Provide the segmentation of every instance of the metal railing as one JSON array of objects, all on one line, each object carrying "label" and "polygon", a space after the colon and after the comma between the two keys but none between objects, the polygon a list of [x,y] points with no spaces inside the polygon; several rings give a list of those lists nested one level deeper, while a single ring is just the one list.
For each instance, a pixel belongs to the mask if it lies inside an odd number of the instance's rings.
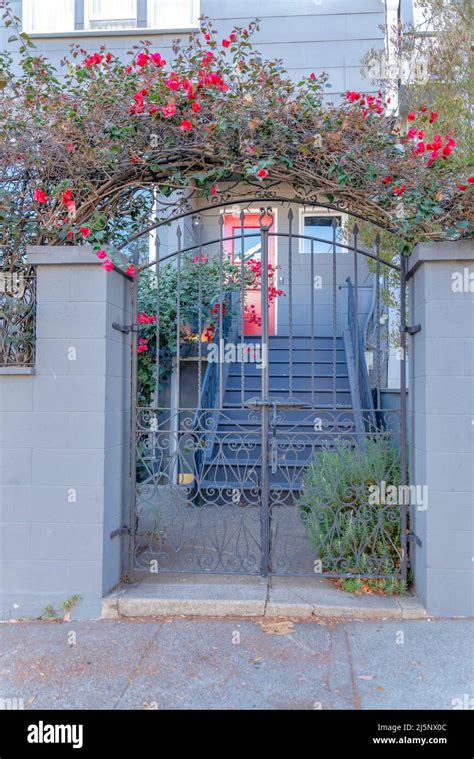
[{"label": "metal railing", "polygon": [[0,367],[33,367],[35,362],[35,332],[36,310],[36,268],[29,265],[20,269],[0,271]]}]

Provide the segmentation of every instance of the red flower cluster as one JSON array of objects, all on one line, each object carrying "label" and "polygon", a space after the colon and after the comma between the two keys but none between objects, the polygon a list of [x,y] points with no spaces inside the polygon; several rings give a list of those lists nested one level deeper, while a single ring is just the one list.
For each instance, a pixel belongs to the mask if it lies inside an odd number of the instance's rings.
[{"label": "red flower cluster", "polygon": [[102,55],[98,53],[94,53],[86,58],[84,64],[85,67],[88,68],[92,67],[93,65],[97,65],[101,63],[103,60],[103,55]]},{"label": "red flower cluster", "polygon": [[369,112],[374,112],[378,114],[384,113],[384,106],[382,102],[381,93],[376,97],[373,95],[363,95],[356,91],[347,91],[345,96],[349,103],[358,103],[358,105],[362,107],[361,110],[364,118],[367,116]]},{"label": "red flower cluster", "polygon": [[144,312],[140,312],[137,316],[137,320],[139,324],[149,324],[156,323],[156,317],[153,315],[149,315]]},{"label": "red flower cluster", "polygon": [[137,352],[140,353],[144,352],[148,350],[148,340],[145,338],[139,338],[138,341]]}]

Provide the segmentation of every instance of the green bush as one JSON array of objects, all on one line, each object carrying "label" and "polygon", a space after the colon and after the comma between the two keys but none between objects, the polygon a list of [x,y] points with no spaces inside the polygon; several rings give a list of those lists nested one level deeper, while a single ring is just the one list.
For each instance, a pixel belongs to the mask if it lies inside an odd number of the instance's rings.
[{"label": "green bush", "polygon": [[365,447],[361,450],[343,441],[338,441],[332,449],[322,449],[304,476],[302,493],[298,501],[301,516],[305,524],[316,559],[321,561],[322,571],[351,575],[357,578],[364,578],[382,575],[396,576],[400,573],[401,559],[401,505],[374,504],[372,485],[380,487],[382,482],[398,486],[401,482],[400,458],[398,452],[386,437],[378,435],[367,439]]}]

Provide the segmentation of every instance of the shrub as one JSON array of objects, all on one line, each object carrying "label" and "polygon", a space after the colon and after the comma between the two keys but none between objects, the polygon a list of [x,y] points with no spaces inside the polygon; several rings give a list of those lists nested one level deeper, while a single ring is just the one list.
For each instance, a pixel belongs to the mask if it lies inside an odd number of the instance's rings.
[{"label": "shrub", "polygon": [[[401,557],[401,505],[374,504],[372,486],[379,486],[383,482],[393,485],[399,485],[401,481],[400,459],[398,451],[385,436],[378,435],[367,439],[365,447],[360,450],[344,441],[337,441],[334,448],[321,450],[306,473],[303,482],[302,494],[298,502],[301,516],[306,526],[316,559],[321,560],[322,572],[342,573],[358,578],[374,577],[382,575],[394,576],[400,573]],[[357,590],[357,582],[352,589],[350,582],[347,589]]]}]

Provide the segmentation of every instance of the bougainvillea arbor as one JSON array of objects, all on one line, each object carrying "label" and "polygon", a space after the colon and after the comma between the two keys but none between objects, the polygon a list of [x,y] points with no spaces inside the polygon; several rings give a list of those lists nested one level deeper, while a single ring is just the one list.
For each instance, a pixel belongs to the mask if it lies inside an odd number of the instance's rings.
[{"label": "bougainvillea arbor", "polygon": [[11,30],[12,50],[0,55],[1,116],[0,181],[3,253],[8,257],[21,255],[25,243],[74,244],[87,239],[102,258],[105,269],[113,267],[112,253],[126,238],[161,218],[153,219],[152,189],[158,189],[162,197],[172,197],[175,205],[190,191],[197,191],[214,201],[228,181],[239,181],[261,189],[262,196],[282,181],[293,188],[295,200],[308,188],[328,205],[335,203],[383,228],[402,234],[407,243],[406,253],[417,239],[467,235],[471,218],[469,197],[474,177],[459,176],[455,166],[456,136],[436,133],[437,114],[425,103],[409,114],[409,129],[404,134],[384,95],[347,92],[338,106],[325,100],[327,81],[325,73],[313,73],[294,84],[278,60],[263,60],[250,41],[259,23],[235,29],[224,39],[218,38],[205,18],[200,32],[190,36],[188,43],[175,42],[171,61],[145,41],[133,50],[125,63],[103,48],[92,54],[75,45],[58,73],[23,34],[15,33],[15,20],[7,8],[4,21]]}]

